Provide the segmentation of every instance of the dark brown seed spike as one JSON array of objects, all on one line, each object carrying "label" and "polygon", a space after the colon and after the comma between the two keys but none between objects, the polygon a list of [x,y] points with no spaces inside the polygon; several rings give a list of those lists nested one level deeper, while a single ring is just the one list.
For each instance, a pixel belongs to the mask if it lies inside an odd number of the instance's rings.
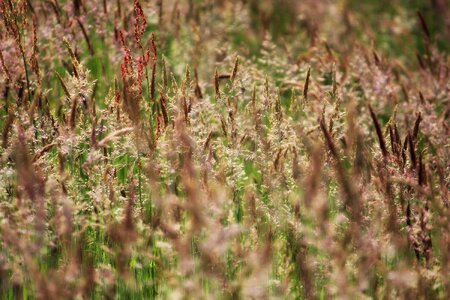
[{"label": "dark brown seed spike", "polygon": [[69,91],[64,81],[60,75],[58,74],[60,73],[56,73],[56,75],[61,84],[62,87],[64,92],[69,99],[71,98]]},{"label": "dark brown seed spike", "polygon": [[218,72],[218,71],[216,67],[214,79],[214,83],[215,89],[216,97],[220,98],[219,79]]},{"label": "dark brown seed spike", "polygon": [[417,163],[416,155],[415,151],[415,147],[414,144],[413,139],[410,134],[408,134],[408,138],[409,150],[410,158],[413,170],[414,169],[416,169]]},{"label": "dark brown seed spike", "polygon": [[70,123],[70,127],[73,131],[75,128],[76,116],[77,106],[78,102],[76,97],[73,101],[71,109],[70,118],[69,125]]},{"label": "dark brown seed spike", "polygon": [[419,127],[422,120],[422,119],[420,111],[419,114],[417,116],[414,127],[413,134],[413,140],[416,141],[417,139],[418,134],[419,130]]},{"label": "dark brown seed spike", "polygon": [[206,150],[209,146],[212,136],[212,131],[210,131],[204,144],[203,150]]},{"label": "dark brown seed spike", "polygon": [[373,55],[375,62],[376,65],[379,65],[380,64],[380,60],[376,52],[374,51],[373,50]]},{"label": "dark brown seed spike", "polygon": [[425,104],[425,99],[421,91],[419,91],[419,96],[421,104]]},{"label": "dark brown seed spike", "polygon": [[278,168],[280,161],[282,149],[279,149],[278,153],[277,151],[277,155],[274,161],[273,165],[275,170],[278,170]]},{"label": "dark brown seed spike", "polygon": [[305,82],[304,90],[303,91],[303,95],[306,100],[307,98],[309,86],[310,76],[310,72],[311,68],[308,68],[307,74]]},{"label": "dark brown seed spike", "polygon": [[329,124],[329,128],[328,130],[331,136],[333,136],[333,127],[334,123],[333,122],[333,118],[330,118]]},{"label": "dark brown seed spike", "polygon": [[325,42],[323,43],[328,54],[330,58],[333,58],[333,54],[331,49],[327,42]]},{"label": "dark brown seed spike", "polygon": [[425,184],[426,184],[426,179],[425,166],[422,160],[422,155],[420,155],[419,158],[419,162],[418,179],[418,184],[421,186]]},{"label": "dark brown seed spike", "polygon": [[424,71],[426,69],[425,65],[421,56],[418,52],[416,55],[416,56],[420,66]]},{"label": "dark brown seed spike", "polygon": [[406,222],[407,226],[411,227],[410,226],[412,225],[411,220],[411,209],[409,201],[408,201],[406,209]]},{"label": "dark brown seed spike", "polygon": [[83,24],[80,20],[79,18],[76,18],[78,24],[82,32],[84,38],[88,47],[89,52],[93,57],[95,54],[95,52],[91,42],[89,38],[89,36]]},{"label": "dark brown seed spike", "polygon": [[230,79],[232,83],[233,83],[236,77],[238,71],[239,63],[239,56],[237,56],[235,60],[231,75],[231,79]]},{"label": "dark brown seed spike", "polygon": [[160,91],[160,100],[161,108],[165,124],[166,127],[168,124],[168,116],[166,106],[166,101],[163,95],[162,91]]},{"label": "dark brown seed spike", "polygon": [[419,18],[421,25],[421,26],[423,30],[426,35],[427,39],[431,39],[431,35],[429,29],[427,25],[424,17],[421,12],[418,11],[417,14]]},{"label": "dark brown seed spike", "polygon": [[95,147],[93,148],[97,147],[97,138],[96,133],[97,119],[98,118],[94,117],[92,122],[91,135],[91,144]]},{"label": "dark brown seed spike", "polygon": [[339,161],[339,156],[337,150],[331,137],[326,127],[325,120],[322,118],[320,121],[320,127],[322,131],[326,141],[326,143],[333,157],[338,161]]},{"label": "dark brown seed spike", "polygon": [[189,111],[188,104],[186,100],[186,97],[182,97],[182,104],[184,113],[185,121],[188,122],[188,117]]},{"label": "dark brown seed spike", "polygon": [[219,80],[230,79],[231,77],[231,75],[229,74],[220,74],[218,77]]},{"label": "dark brown seed spike", "polygon": [[199,85],[198,73],[196,67],[194,70],[195,86],[195,94],[198,99],[202,99],[203,97],[203,95],[201,89]]},{"label": "dark brown seed spike", "polygon": [[403,144],[402,153],[402,157],[403,165],[407,164],[406,163],[406,153],[408,146],[408,140],[409,140],[408,136],[405,136],[405,138]]},{"label": "dark brown seed spike", "polygon": [[370,114],[374,124],[378,138],[380,147],[382,154],[385,158],[388,156],[388,151],[387,151],[385,142],[380,125],[372,108],[369,103],[369,108]]},{"label": "dark brown seed spike", "polygon": [[399,135],[398,137],[398,132],[396,126],[396,124],[394,124],[393,130],[394,138],[394,142],[395,154],[397,158],[399,158],[401,153],[401,141]]},{"label": "dark brown seed spike", "polygon": [[394,122],[394,127],[395,139],[396,143],[401,147],[401,140],[399,132],[396,124]]}]

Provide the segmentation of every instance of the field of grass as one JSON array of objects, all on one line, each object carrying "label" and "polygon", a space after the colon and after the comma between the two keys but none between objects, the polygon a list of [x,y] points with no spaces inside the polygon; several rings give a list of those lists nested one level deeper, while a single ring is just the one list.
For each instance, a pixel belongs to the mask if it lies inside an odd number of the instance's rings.
[{"label": "field of grass", "polygon": [[0,0],[0,299],[450,299],[450,6],[446,0],[333,0]]}]

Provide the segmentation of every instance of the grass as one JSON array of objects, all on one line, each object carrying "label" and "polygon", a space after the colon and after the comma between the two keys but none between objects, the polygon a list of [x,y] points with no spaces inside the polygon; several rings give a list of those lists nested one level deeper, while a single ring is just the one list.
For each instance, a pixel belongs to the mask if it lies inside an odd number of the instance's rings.
[{"label": "grass", "polygon": [[2,135],[0,150],[0,299],[364,299],[369,298],[448,299],[450,295],[450,227],[448,159],[449,107],[448,5],[438,1],[341,1],[329,2],[278,0],[222,1],[54,0],[48,1],[0,0],[0,128]]}]

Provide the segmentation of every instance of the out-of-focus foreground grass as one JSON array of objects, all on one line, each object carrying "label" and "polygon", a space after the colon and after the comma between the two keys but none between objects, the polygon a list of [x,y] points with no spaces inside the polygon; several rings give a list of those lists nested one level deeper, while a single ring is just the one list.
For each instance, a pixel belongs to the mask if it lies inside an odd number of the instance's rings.
[{"label": "out-of-focus foreground grass", "polygon": [[446,299],[450,298],[449,119],[450,71],[450,7],[445,0],[418,1],[214,0],[72,0],[0,0],[0,267],[0,299],[278,299],[363,299],[367,298]]}]

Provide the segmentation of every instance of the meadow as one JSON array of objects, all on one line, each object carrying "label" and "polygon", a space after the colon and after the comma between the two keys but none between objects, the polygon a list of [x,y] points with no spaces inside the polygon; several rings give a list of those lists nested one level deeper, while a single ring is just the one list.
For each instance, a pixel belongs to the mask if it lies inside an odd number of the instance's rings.
[{"label": "meadow", "polygon": [[323,0],[0,0],[0,299],[450,299],[450,103],[450,5],[444,0]]}]

